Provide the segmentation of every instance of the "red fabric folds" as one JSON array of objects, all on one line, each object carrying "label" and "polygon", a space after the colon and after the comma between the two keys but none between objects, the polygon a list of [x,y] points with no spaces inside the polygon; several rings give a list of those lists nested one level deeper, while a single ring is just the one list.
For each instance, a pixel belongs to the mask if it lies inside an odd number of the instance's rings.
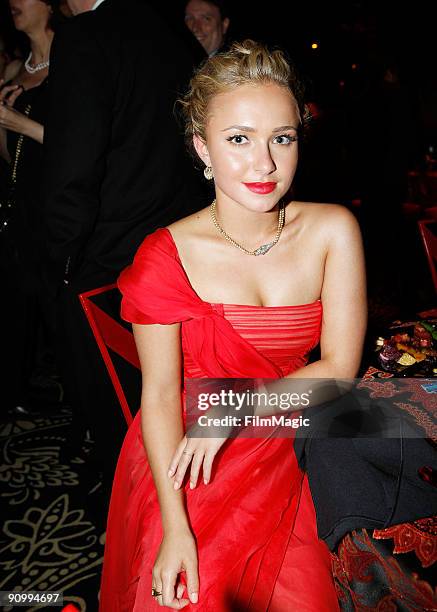
[{"label": "red fabric folds", "polygon": [[189,352],[208,377],[216,378],[225,377],[268,377],[275,378],[281,375],[277,367],[234,331],[231,324],[217,312],[211,304],[202,301],[191,286],[179,259],[176,247],[169,231],[165,229],[160,229],[146,239],[138,251],[133,265],[127,268],[121,275],[118,282],[119,288],[125,296],[122,305],[122,317],[131,322],[143,324],[185,322],[182,329],[183,339]]},{"label": "red fabric folds", "polygon": [[[314,510],[308,487],[298,467],[291,439],[266,438],[262,439],[236,439],[226,442],[216,459],[212,482],[206,486],[202,483],[194,490],[185,487],[188,514],[198,546],[200,583],[199,604],[187,606],[187,610],[226,612],[233,610],[259,612],[307,611],[330,612],[338,609],[330,568],[330,552],[317,538]],[[202,301],[191,286],[179,259],[176,247],[169,231],[161,229],[145,239],[132,264],[119,278],[119,287],[123,294],[122,316],[131,322],[144,324],[181,322],[185,369],[184,377],[253,377],[276,378],[304,363],[306,354],[319,339],[321,316],[321,302],[306,305],[272,308],[213,305]],[[142,440],[138,413],[126,436],[116,471],[109,513],[99,612],[143,612],[161,609],[150,595],[152,568],[162,536],[158,501]],[[279,320],[271,348],[266,340],[266,325],[272,325]],[[289,369],[284,365],[289,354]]]}]

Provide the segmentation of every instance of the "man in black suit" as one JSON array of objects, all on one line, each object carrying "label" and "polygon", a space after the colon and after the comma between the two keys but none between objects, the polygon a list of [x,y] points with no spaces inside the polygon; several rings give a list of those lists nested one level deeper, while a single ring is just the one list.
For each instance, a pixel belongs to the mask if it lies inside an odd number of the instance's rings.
[{"label": "man in black suit", "polygon": [[74,430],[83,432],[89,426],[104,472],[104,483],[109,490],[115,462],[126,427],[108,377],[77,298],[78,293],[115,282],[120,271],[130,263],[137,248],[147,234],[199,208],[202,197],[174,115],[174,104],[177,96],[187,85],[195,62],[184,45],[150,6],[142,0],[68,0],[74,17],[56,33],[50,60],[50,86],[48,116],[45,134],[45,199],[49,257],[48,276],[50,284],[57,294],[59,339],[61,347],[61,373],[73,411]]}]

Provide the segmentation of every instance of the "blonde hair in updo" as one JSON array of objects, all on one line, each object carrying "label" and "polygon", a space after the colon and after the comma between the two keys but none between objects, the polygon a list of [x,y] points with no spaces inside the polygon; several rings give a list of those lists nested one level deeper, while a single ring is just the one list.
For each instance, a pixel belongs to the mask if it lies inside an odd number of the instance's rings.
[{"label": "blonde hair in updo", "polygon": [[218,54],[206,60],[197,71],[191,80],[188,93],[178,101],[181,105],[185,123],[185,136],[188,145],[193,152],[192,138],[194,134],[206,142],[206,128],[208,120],[208,111],[210,102],[215,96],[245,84],[258,84],[274,83],[289,90],[296,101],[302,122],[307,118],[303,99],[303,86],[296,73],[294,66],[287,61],[283,52],[279,50],[269,51],[268,47],[249,39],[239,43],[233,43],[229,50]]}]

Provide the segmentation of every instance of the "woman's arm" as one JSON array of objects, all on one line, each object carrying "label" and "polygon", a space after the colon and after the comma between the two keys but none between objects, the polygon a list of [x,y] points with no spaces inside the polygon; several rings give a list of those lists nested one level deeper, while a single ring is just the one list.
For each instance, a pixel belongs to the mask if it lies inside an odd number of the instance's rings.
[{"label": "woman's arm", "polygon": [[172,455],[184,434],[182,418],[181,393],[181,372],[182,368],[180,324],[168,325],[134,325],[133,329],[142,371],[141,423],[143,439],[156,488],[161,512],[162,525],[164,537],[153,570],[153,586],[163,593],[162,598],[158,598],[163,605],[175,608],[182,608],[190,602],[186,599],[181,599],[182,593],[180,588],[175,592],[178,573],[182,570],[186,571],[188,592],[192,602],[197,601],[198,585],[197,562],[197,553],[184,505],[184,494],[182,490],[176,490],[172,481],[168,476],[168,468]]},{"label": "woman's arm", "polygon": [[345,208],[336,206],[324,221],[323,230],[327,238],[327,251],[321,297],[323,308],[322,328],[320,341],[321,359],[292,373],[288,378],[352,378],[356,376],[360,365],[367,322],[367,308],[365,262],[361,234],[358,224],[353,214]]},{"label": "woman's arm", "polygon": [[188,523],[183,503],[183,493],[176,493],[167,475],[170,458],[184,433],[182,419],[181,394],[181,372],[180,325],[134,325],[133,329],[142,371],[141,424],[144,444],[157,490],[161,511],[164,532],[179,527],[188,528]]},{"label": "woman's arm", "polygon": [[0,104],[0,126],[5,129],[21,134],[23,134],[41,144],[43,144],[44,134],[44,129],[43,125],[31,119],[24,114],[19,112],[5,104]]},{"label": "woman's arm", "polygon": [[27,125],[22,133],[40,144],[43,144],[44,138],[44,126],[41,124],[29,118]]}]

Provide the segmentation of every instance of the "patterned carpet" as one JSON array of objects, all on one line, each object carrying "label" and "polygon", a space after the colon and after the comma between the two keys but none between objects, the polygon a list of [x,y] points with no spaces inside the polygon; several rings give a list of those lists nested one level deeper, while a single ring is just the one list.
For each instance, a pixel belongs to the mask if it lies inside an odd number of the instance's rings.
[{"label": "patterned carpet", "polygon": [[[97,599],[102,561],[104,541],[103,521],[98,517],[99,497],[99,474],[89,469],[87,458],[92,455],[92,440],[85,440],[77,456],[64,457],[63,449],[67,440],[71,414],[69,408],[57,407],[30,415],[5,414],[1,419],[0,426],[1,461],[0,466],[0,503],[4,519],[0,539],[0,591],[14,590],[63,591],[65,604],[72,603],[82,612],[95,612],[98,607]],[[28,608],[28,612],[60,609],[41,605]],[[25,609],[22,607],[4,607],[5,612]]]}]

